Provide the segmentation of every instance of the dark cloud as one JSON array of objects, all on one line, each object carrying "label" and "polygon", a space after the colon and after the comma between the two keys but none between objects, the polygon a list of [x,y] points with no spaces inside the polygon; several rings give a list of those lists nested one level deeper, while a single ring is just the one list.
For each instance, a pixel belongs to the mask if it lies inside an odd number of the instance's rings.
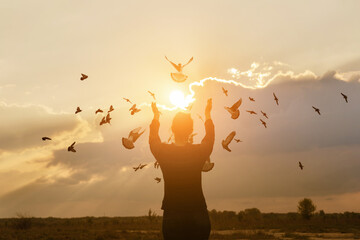
[{"label": "dark cloud", "polygon": [[54,113],[49,109],[42,106],[30,105],[21,106],[19,105],[9,105],[3,102],[0,105],[0,114],[2,117],[2,122],[0,126],[0,151],[8,151],[19,150],[31,147],[35,147],[44,145],[41,139],[44,136],[51,137],[66,131],[72,131],[82,123],[72,115],[68,114],[64,114]]},{"label": "dark cloud", "polygon": [[[215,202],[223,199],[270,198],[297,198],[305,196],[313,196],[322,197],[360,192],[360,177],[357,171],[360,167],[358,159],[360,152],[360,134],[358,126],[360,115],[357,104],[360,100],[360,83],[340,81],[335,72],[328,72],[321,77],[312,80],[299,78],[295,81],[283,81],[263,89],[252,90],[228,86],[230,96],[226,98],[220,96],[221,87],[215,83],[209,83],[203,89],[199,88],[195,97],[198,99],[193,109],[193,117],[203,111],[203,104],[208,97],[213,96],[214,110],[213,116],[216,132],[216,140],[213,154],[211,158],[215,163],[214,170],[203,175],[204,192],[209,202]],[[151,167],[139,172],[124,170],[141,162],[151,164],[155,161],[149,150],[147,141],[148,133],[140,138],[133,150],[125,150],[121,143],[121,136],[127,135],[128,130],[103,131],[104,141],[96,143],[80,143],[76,145],[77,152],[73,154],[64,149],[55,151],[52,158],[48,159],[47,166],[49,170],[54,168],[63,169],[65,175],[44,178],[3,196],[0,200],[7,210],[2,213],[7,215],[19,208],[36,209],[41,215],[54,214],[62,216],[68,215],[58,210],[69,206],[96,206],[96,210],[91,210],[87,207],[75,211],[78,215],[101,214],[102,210],[117,206],[116,201],[120,206],[113,212],[133,215],[151,206],[159,207],[162,195],[162,185],[153,183],[154,176],[161,176],[160,170],[155,170]],[[233,120],[226,116],[223,106],[229,105],[239,97],[243,98],[240,119]],[[230,144],[233,151],[229,153],[221,149],[220,141],[232,130],[237,130],[237,136],[244,142]],[[253,116],[246,113],[247,109],[267,112],[269,116],[267,130],[259,122],[260,116]],[[161,136],[164,141],[168,138],[168,129],[171,116],[165,113],[165,119],[161,118]],[[195,128],[198,135],[194,141],[199,142],[203,135],[203,124],[196,118]],[[276,106],[272,95],[275,91],[279,98],[281,104]],[[345,103],[339,92],[345,92],[349,97],[349,103]],[[320,108],[322,115],[318,115],[312,110],[313,105]],[[302,162],[305,167],[302,172],[298,167],[298,161]],[[248,96],[255,97],[255,102],[248,101]],[[51,208],[58,205],[62,205],[56,211]]]}]

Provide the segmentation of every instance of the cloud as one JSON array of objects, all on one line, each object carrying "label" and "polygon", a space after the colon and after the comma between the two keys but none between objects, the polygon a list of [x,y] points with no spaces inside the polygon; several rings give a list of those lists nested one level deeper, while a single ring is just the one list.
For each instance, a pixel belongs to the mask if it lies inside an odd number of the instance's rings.
[{"label": "cloud", "polygon": [[[203,175],[203,185],[209,208],[225,209],[229,206],[236,207],[232,202],[248,202],[259,208],[272,209],[265,203],[265,199],[283,199],[277,203],[289,202],[287,205],[273,207],[280,211],[291,211],[289,201],[306,196],[323,199],[333,196],[346,196],[360,191],[360,180],[357,170],[360,166],[358,160],[360,145],[360,132],[356,131],[360,117],[358,108],[360,85],[355,82],[345,81],[333,70],[318,77],[312,77],[312,74],[288,74],[278,75],[277,80],[266,87],[254,90],[231,85],[225,85],[229,92],[229,98],[220,94],[222,84],[213,81],[195,90],[196,101],[192,109],[197,135],[194,142],[199,142],[203,135],[204,128],[201,121],[195,118],[195,113],[202,113],[207,97],[213,97],[213,115],[216,131],[216,141],[211,159],[215,162],[214,170]],[[129,129],[146,124],[150,122],[128,119],[119,110],[114,112],[114,125],[90,131],[101,132],[101,141],[81,141],[76,144],[77,153],[68,153],[65,148],[52,149],[51,154],[41,159],[41,174],[27,178],[27,184],[17,185],[16,189],[3,194],[0,200],[6,208],[0,214],[6,216],[22,209],[31,209],[41,216],[102,215],[104,211],[122,215],[133,215],[140,214],[150,207],[159,209],[162,195],[162,185],[154,183],[153,178],[162,174],[151,167],[154,159],[149,150],[147,140],[148,132],[139,139],[135,150],[125,150],[121,144],[121,136],[128,134]],[[232,153],[223,151],[220,142],[231,130],[236,130],[238,138],[243,139],[242,143],[231,143]],[[238,120],[230,119],[223,107],[231,104],[241,96],[244,100],[240,108],[241,114]],[[164,141],[168,138],[168,130],[173,112],[165,111],[161,121],[161,136]],[[260,124],[259,115],[254,116],[247,114],[244,110],[265,111],[269,117],[267,130]],[[135,172],[130,168],[140,163],[150,163],[148,167],[139,172]],[[273,99],[273,91],[279,96],[280,106],[276,105]],[[349,103],[345,103],[339,92],[343,92],[349,96]],[[322,115],[318,115],[313,111],[312,106],[320,107]],[[298,160],[306,166],[302,172],[298,167]],[[130,128],[123,126],[123,121],[129,121]],[[248,96],[254,97],[256,102],[249,102]],[[70,131],[77,127],[70,125]],[[151,116],[144,112],[144,116]],[[29,144],[30,149],[35,147]],[[65,210],[70,209],[71,213]]]}]

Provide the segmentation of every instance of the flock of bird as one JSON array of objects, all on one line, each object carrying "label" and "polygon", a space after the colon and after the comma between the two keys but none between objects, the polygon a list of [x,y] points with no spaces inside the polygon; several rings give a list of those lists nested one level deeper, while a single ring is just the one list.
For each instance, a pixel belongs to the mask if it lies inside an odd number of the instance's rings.
[{"label": "flock of bird", "polygon": [[[134,129],[129,133],[128,137],[123,137],[122,142],[123,146],[127,149],[132,149],[136,146],[134,144],[139,137],[143,134],[145,130],[141,131],[142,127],[137,127],[139,128]],[[242,103],[242,97],[230,107],[224,107],[230,115],[232,119],[236,119],[240,116],[240,112],[239,108]],[[231,152],[229,145],[233,140],[238,143],[243,141],[235,138],[236,132],[232,131],[221,143],[223,148],[228,151]],[[100,126],[106,124],[111,124],[111,117],[110,113],[116,109],[111,105],[105,117],[104,115],[99,124]],[[122,99],[133,105],[129,109],[130,114],[133,115],[141,111],[141,109],[129,99],[127,97]],[[174,63],[170,61],[165,57],[178,72],[178,73],[182,73],[182,69],[193,60],[193,56],[187,63],[183,65]],[[204,172],[210,171],[214,167],[214,163],[211,163],[209,158],[205,163],[203,169]],[[75,147],[76,142],[74,142],[66,149],[70,152],[76,152]],[[140,164],[136,167],[133,167],[134,171],[139,171],[137,170],[142,169],[148,164]],[[88,78],[88,75],[81,73],[80,81],[83,81]],[[274,100],[277,106],[279,104],[279,100],[275,93],[273,93]],[[258,115],[258,113],[252,110],[247,110],[245,111],[251,115]],[[193,143],[193,138],[196,134],[195,132],[189,136],[189,143]],[[260,123],[267,129],[267,123],[260,117]],[[225,96],[229,96],[228,90],[223,87],[222,86],[222,90]],[[315,112],[321,115],[319,107],[312,106]],[[269,119],[268,115],[261,110],[260,113],[264,118]],[[156,101],[156,97],[154,93],[150,91],[148,91],[152,98]],[[104,113],[104,111],[100,108],[95,111],[95,114]],[[348,104],[348,96],[342,93],[341,94],[344,99]],[[77,107],[75,113],[76,114],[83,112],[80,107]],[[42,141],[47,141],[52,140],[50,137],[42,137]],[[161,178],[157,177],[153,179],[158,183],[161,181]],[[299,163],[299,167],[302,171],[304,167],[300,161]],[[253,97],[249,97],[250,102],[255,102],[255,99]],[[155,161],[154,166],[155,168],[159,168],[159,164]],[[197,115],[199,119],[204,122],[204,120],[198,113]],[[172,138],[172,134],[168,140],[169,143]],[[192,106],[188,106],[188,110],[190,110]],[[186,79],[188,77],[185,75]]]},{"label": "flock of bird", "polygon": [[[239,100],[230,107],[225,107],[226,110],[231,114],[231,118],[233,119],[237,119],[239,117],[240,113],[239,108],[242,102],[242,101],[241,97]],[[234,138],[236,134],[236,131],[232,131],[223,141],[222,139],[222,147],[226,150],[230,152],[231,152],[231,148],[230,150],[229,145],[234,139],[238,144],[238,142],[242,142],[241,140],[237,139]],[[273,93],[274,99],[276,103],[276,105],[279,105],[279,100],[275,93]],[[251,115],[257,115],[256,111],[250,110],[245,110]],[[347,104],[348,102],[348,96],[343,93],[341,93],[341,94],[344,99]],[[260,118],[260,121],[262,125],[266,128],[267,128],[267,124],[264,120]],[[315,112],[321,115],[320,110],[319,108],[312,106]],[[227,95],[228,97],[228,90],[223,87],[222,86],[222,90],[226,97]],[[267,119],[269,119],[268,114],[260,110],[261,114]],[[302,171],[303,170],[304,166],[299,160],[299,167]],[[249,97],[250,102],[255,102],[255,98]]]},{"label": "flock of bird", "polygon": [[[124,137],[122,138],[122,142],[123,146],[127,149],[132,149],[135,147],[134,144],[139,137],[143,134],[145,130],[141,131],[141,127],[134,129],[129,133],[128,137]],[[111,118],[112,120],[110,113],[114,111],[115,110],[113,106],[114,105],[110,105],[109,109],[106,114],[101,120],[99,124],[100,126],[106,124],[110,124],[111,126]],[[122,99],[129,103],[132,104],[131,108],[129,110],[130,114],[133,115],[141,111],[142,110],[136,106],[138,105],[134,104],[133,104],[131,100],[127,98]],[[75,146],[76,142],[73,142],[70,146],[69,145],[66,151],[75,153],[76,151]],[[140,169],[142,169],[148,165],[146,164],[140,164],[136,167],[133,167],[134,171],[136,171]],[[88,78],[88,75],[81,73],[81,75],[80,80],[83,81]],[[75,114],[78,114],[82,112],[82,109],[78,106],[75,111]],[[95,114],[101,114],[105,111],[99,108],[100,109],[95,110]],[[53,139],[49,137],[44,136],[46,137],[42,137],[43,142],[44,141],[50,141]],[[155,95],[153,92],[149,91],[148,92],[155,101],[156,99]],[[161,181],[161,178],[157,177],[153,179],[158,183]],[[154,167],[157,168],[159,167],[158,163],[155,163]]]}]

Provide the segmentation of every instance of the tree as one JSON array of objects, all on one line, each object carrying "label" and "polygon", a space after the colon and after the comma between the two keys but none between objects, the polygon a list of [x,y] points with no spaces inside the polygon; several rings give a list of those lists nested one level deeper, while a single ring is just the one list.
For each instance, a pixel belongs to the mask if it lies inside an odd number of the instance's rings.
[{"label": "tree", "polygon": [[316,206],[313,203],[311,199],[305,198],[304,199],[299,201],[298,206],[298,211],[303,218],[307,220],[309,220],[313,215],[316,210]]}]

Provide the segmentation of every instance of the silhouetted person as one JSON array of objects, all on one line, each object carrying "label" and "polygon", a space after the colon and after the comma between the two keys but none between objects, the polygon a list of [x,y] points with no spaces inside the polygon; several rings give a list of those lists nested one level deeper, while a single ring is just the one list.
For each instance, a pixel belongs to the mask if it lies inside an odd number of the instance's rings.
[{"label": "silhouetted person", "polygon": [[164,182],[164,198],[162,203],[163,217],[162,231],[165,240],[193,240],[205,240],[209,238],[211,227],[206,204],[202,189],[201,176],[203,166],[205,162],[210,156],[213,149],[214,139],[214,125],[211,119],[210,113],[212,108],[212,100],[209,98],[205,111],[206,120],[205,125],[206,134],[201,143],[202,144],[190,144],[188,140],[193,131],[193,121],[190,115],[182,112],[177,113],[172,122],[172,132],[174,133],[175,143],[169,144],[162,143],[158,134],[160,124],[159,121],[160,114],[155,103],[152,103],[152,109],[154,114],[154,118],[150,126],[150,132],[149,141],[151,151],[159,164],[162,171]]}]

